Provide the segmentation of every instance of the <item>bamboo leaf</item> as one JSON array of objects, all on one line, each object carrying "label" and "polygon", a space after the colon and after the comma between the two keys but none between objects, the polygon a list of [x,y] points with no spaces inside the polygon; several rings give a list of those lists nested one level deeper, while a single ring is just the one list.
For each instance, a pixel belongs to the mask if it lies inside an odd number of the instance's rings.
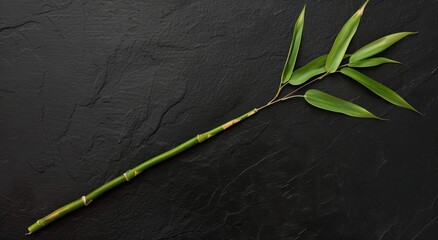
[{"label": "bamboo leaf", "polygon": [[341,63],[342,60],[354,35],[355,34],[360,22],[360,19],[367,4],[368,0],[364,4],[346,23],[341,30],[336,38],[331,50],[328,55],[327,60],[325,67],[328,72],[332,73],[336,71]]},{"label": "bamboo leaf", "polygon": [[333,96],[318,90],[310,89],[305,93],[304,97],[307,102],[312,105],[318,108],[330,111],[344,114],[349,116],[361,118],[371,118],[383,120],[362,107],[353,103],[344,100]]},{"label": "bamboo leaf", "polygon": [[292,76],[296,61],[298,54],[301,41],[304,23],[304,19],[306,6],[304,6],[303,10],[302,10],[300,15],[297,20],[294,27],[293,35],[289,51],[284,67],[281,78],[281,82],[284,83],[288,82]]},{"label": "bamboo leaf", "polygon": [[339,71],[343,74],[355,80],[373,92],[387,101],[397,106],[409,109],[421,114],[419,111],[418,111],[394,91],[382,84],[372,79],[356,70],[349,68],[343,68]]},{"label": "bamboo leaf", "polygon": [[349,63],[348,66],[351,67],[361,68],[378,66],[378,65],[391,63],[396,64],[400,64],[400,62],[386,58],[380,57],[376,58],[373,58],[365,59]]},{"label": "bamboo leaf", "polygon": [[300,85],[304,83],[313,77],[325,73],[326,71],[324,66],[327,58],[327,55],[323,55],[315,59],[304,66],[296,70],[289,81],[290,84],[295,85]]},{"label": "bamboo leaf", "polygon": [[416,32],[399,32],[401,33],[397,33],[386,36],[370,43],[366,45],[358,50],[352,55],[350,59],[350,63],[359,61],[360,60],[368,58],[377,54],[385,50],[400,40],[407,36],[414,34],[416,34]]},{"label": "bamboo leaf", "polygon": [[[327,57],[327,55],[323,55],[313,60],[304,66],[294,71],[294,73],[288,83],[292,85],[300,85],[306,82],[312,78],[316,76],[320,75],[326,72],[325,68],[325,64]],[[350,54],[345,54],[344,59],[351,56]]]}]

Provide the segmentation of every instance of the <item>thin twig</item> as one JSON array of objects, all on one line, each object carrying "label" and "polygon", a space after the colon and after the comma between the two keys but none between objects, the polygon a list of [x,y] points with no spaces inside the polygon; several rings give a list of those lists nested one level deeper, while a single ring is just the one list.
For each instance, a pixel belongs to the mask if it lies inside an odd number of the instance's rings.
[{"label": "thin twig", "polygon": [[316,81],[320,80],[329,75],[331,73],[327,72],[326,73],[310,81],[294,90],[283,97],[278,99],[277,99],[280,93],[284,86],[288,85],[286,84],[280,84],[280,86],[276,94],[268,103],[263,106],[259,108],[256,108],[256,111],[259,111],[276,103],[298,97],[305,97],[302,95],[292,95],[295,93],[313,83]]},{"label": "thin twig", "polygon": [[269,102],[273,102],[279,95],[284,86],[286,86],[286,84],[280,83],[279,87],[276,94],[275,95]]},{"label": "thin twig", "polygon": [[310,81],[294,90],[285,96],[286,97],[288,97],[292,95],[298,91],[317,81],[322,79],[330,74],[331,73],[327,72],[326,73]]},{"label": "thin twig", "polygon": [[257,108],[256,109],[257,113],[258,112],[263,109],[270,106],[271,105],[275,103],[275,101],[273,102],[271,101],[261,107]]},{"label": "thin twig", "polygon": [[294,98],[300,97],[304,97],[304,95],[294,95],[290,96],[287,96],[277,99],[274,101],[270,102],[263,106],[259,108],[256,108],[256,110],[257,112],[265,108],[275,104],[279,102],[288,100]]}]

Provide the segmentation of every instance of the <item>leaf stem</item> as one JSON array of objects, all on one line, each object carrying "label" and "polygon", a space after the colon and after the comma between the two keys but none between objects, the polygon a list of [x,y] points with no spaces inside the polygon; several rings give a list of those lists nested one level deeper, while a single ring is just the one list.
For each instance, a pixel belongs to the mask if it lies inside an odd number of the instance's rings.
[{"label": "leaf stem", "polygon": [[338,68],[338,69],[342,68],[347,67],[350,65],[348,64],[343,64],[345,65],[340,65]]},{"label": "leaf stem", "polygon": [[293,98],[302,97],[306,97],[303,95],[293,95],[291,96],[287,96],[286,98],[286,96],[277,100],[276,102],[285,101]]}]

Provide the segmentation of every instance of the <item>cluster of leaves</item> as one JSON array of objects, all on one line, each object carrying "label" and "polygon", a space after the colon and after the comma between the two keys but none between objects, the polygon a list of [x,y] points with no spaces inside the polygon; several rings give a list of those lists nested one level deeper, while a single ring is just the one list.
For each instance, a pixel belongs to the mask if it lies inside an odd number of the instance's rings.
[{"label": "cluster of leaves", "polygon": [[[281,86],[288,84],[296,86],[309,84],[311,79],[315,77],[320,77],[312,80],[318,80],[330,74],[338,72],[349,77],[359,83],[385,100],[397,106],[409,109],[419,113],[418,111],[394,91],[382,84],[363,74],[354,68],[366,68],[391,63],[400,63],[384,57],[374,57],[405,37],[416,33],[413,32],[402,32],[389,35],[372,42],[368,44],[351,54],[346,54],[348,48],[351,41],[355,34],[368,1],[366,1],[364,5],[347,21],[340,31],[330,51],[327,55],[320,56],[299,69],[294,70],[300,46],[304,24],[305,6],[295,24],[293,34],[292,41],[281,78]],[[321,109],[344,114],[354,117],[381,119],[364,108],[348,101],[336,97],[315,89],[310,89],[304,95],[305,100],[310,104]],[[342,65],[342,62],[348,58],[348,62]]]}]

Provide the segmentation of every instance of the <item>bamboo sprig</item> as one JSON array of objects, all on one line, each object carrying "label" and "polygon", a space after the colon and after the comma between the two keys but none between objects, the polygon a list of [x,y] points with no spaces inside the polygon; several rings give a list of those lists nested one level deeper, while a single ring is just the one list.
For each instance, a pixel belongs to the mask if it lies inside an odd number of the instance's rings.
[{"label": "bamboo sprig", "polygon": [[[144,171],[209,139],[252,116],[268,107],[278,103],[297,98],[304,98],[306,102],[315,107],[325,110],[344,114],[352,117],[382,119],[364,108],[353,103],[336,97],[315,89],[308,89],[303,95],[298,93],[316,82],[336,73],[340,73],[353,79],[383,99],[397,106],[419,112],[398,94],[386,86],[352,68],[367,68],[389,63],[400,63],[396,61],[381,57],[375,57],[375,55],[385,50],[406,36],[414,34],[414,32],[405,32],[393,34],[379,39],[365,46],[352,54],[345,54],[359,25],[360,19],[368,2],[367,0],[363,5],[347,22],[340,31],[329,53],[319,57],[298,69],[294,69],[300,47],[304,24],[305,6],[302,10],[294,27],[292,41],[277,89],[273,97],[265,104],[259,108],[255,108],[242,115],[206,132],[198,134],[194,137],[169,150],[146,161],[104,184],[93,191],[39,219],[28,228],[28,234],[32,234],[60,218],[76,210],[89,205],[106,192],[126,182],[130,181]],[[282,96],[282,92],[288,87],[296,87],[291,91]],[[341,64],[348,57],[348,62]]]}]

